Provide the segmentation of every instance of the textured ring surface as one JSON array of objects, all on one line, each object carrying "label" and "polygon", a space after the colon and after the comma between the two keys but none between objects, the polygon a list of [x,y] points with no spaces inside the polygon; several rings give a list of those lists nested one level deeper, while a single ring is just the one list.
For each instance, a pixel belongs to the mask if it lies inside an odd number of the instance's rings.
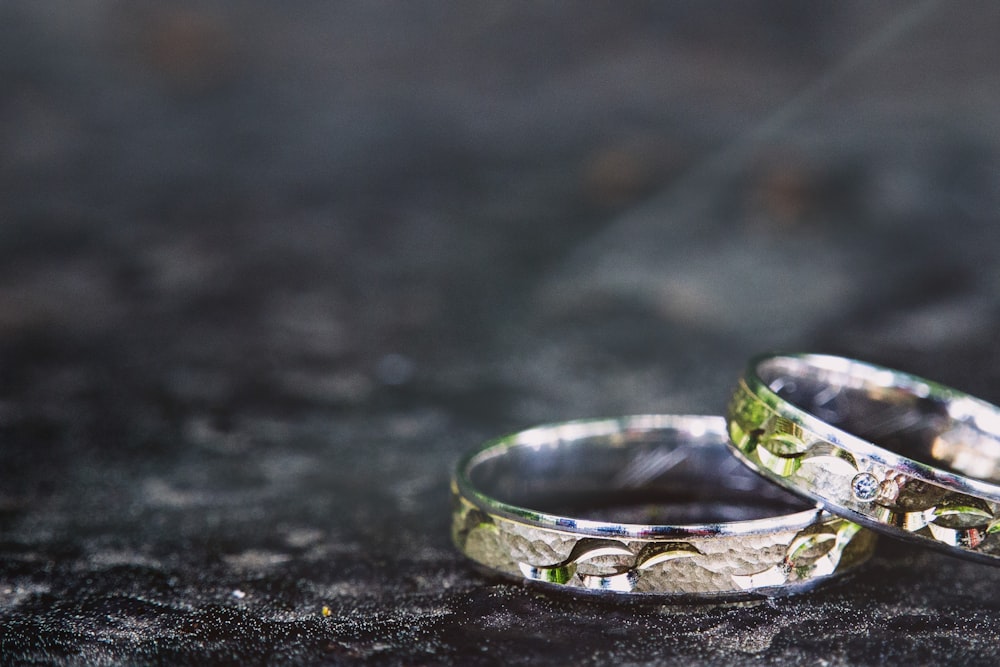
[{"label": "textured ring surface", "polygon": [[1000,408],[948,387],[908,374],[857,361],[825,355],[773,355],[753,360],[733,393],[728,412],[730,442],[744,461],[765,477],[826,507],[829,511],[888,535],[915,541],[949,553],[1000,565]]},{"label": "textured ring surface", "polygon": [[[874,534],[805,502],[750,473],[728,451],[723,417],[648,415],[547,425],[495,440],[460,461],[453,478],[453,540],[460,550],[476,563],[506,576],[575,591],[649,595],[673,600],[740,599],[780,595],[804,590],[866,561],[874,546]],[[640,521],[620,522],[625,507],[641,512]],[[672,519],[684,514],[683,523],[656,521],[674,511]],[[746,508],[755,505],[758,515],[751,516]],[[589,502],[590,511],[577,511]],[[617,502],[617,511],[606,507]]]}]

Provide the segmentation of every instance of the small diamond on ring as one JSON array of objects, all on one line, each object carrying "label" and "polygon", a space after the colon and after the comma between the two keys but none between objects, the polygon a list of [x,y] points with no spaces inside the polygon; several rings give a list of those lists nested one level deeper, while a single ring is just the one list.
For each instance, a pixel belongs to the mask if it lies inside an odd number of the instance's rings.
[{"label": "small diamond on ring", "polygon": [[858,474],[851,480],[851,487],[852,493],[856,499],[865,502],[873,500],[877,496],[879,488],[879,482],[875,476],[867,472],[863,472]]}]

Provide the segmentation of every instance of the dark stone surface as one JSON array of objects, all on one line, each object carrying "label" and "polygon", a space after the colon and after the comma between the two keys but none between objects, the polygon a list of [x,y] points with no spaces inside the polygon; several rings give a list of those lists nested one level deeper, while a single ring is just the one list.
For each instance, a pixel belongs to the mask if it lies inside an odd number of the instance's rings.
[{"label": "dark stone surface", "polygon": [[659,664],[996,664],[1000,658],[1000,570],[884,541],[872,564],[852,580],[802,597],[749,607],[689,608],[618,606],[545,595],[478,576],[449,545],[447,480],[453,460],[486,437],[542,421],[649,411],[719,412],[746,356],[770,348],[839,352],[901,367],[1000,401],[1000,112],[1000,10],[992,3],[742,3],[652,4],[276,3],[219,1],[199,4],[10,2],[0,5],[0,615],[0,663],[109,663]]}]

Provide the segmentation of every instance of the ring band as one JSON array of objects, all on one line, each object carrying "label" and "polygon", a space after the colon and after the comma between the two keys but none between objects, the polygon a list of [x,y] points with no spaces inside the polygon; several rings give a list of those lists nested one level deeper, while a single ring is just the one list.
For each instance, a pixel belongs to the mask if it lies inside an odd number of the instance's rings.
[{"label": "ring band", "polygon": [[731,443],[745,463],[770,480],[823,505],[829,511],[888,535],[908,539],[957,555],[1000,565],[1000,440],[1000,408],[950,388],[905,373],[857,361],[825,355],[773,355],[753,360],[738,384],[729,407],[728,424]]},{"label": "ring band", "polygon": [[[800,592],[865,562],[874,548],[874,534],[809,504],[752,474],[728,452],[725,420],[721,417],[647,415],[546,425],[492,441],[460,462],[453,478],[453,540],[461,552],[480,565],[511,578],[582,592],[610,592],[658,596],[672,601],[752,598]],[[625,504],[642,515],[636,523],[620,521]],[[651,508],[685,518],[683,523],[662,522]],[[610,502],[619,504],[618,515],[604,517],[595,506],[606,507]],[[751,516],[748,509],[756,503],[758,514]],[[579,510],[589,504],[590,514]]]}]

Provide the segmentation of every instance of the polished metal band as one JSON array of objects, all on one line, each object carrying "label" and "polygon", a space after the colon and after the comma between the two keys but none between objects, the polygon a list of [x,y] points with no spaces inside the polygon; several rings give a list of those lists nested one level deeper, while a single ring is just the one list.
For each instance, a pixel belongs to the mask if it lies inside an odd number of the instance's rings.
[{"label": "polished metal band", "polygon": [[[547,425],[495,440],[460,462],[453,479],[453,538],[460,551],[479,564],[507,576],[576,591],[651,595],[673,600],[740,599],[786,594],[807,589],[866,560],[874,547],[874,534],[810,505],[753,475],[731,456],[726,445],[725,421],[722,417],[648,415]],[[631,509],[635,522],[620,522]]]},{"label": "polished metal band", "polygon": [[820,355],[778,355],[754,359],[735,390],[727,415],[730,440],[742,459],[763,476],[826,507],[829,511],[882,532],[975,559],[1000,564],[1000,427],[1000,408],[930,381],[882,367],[837,357]]}]

